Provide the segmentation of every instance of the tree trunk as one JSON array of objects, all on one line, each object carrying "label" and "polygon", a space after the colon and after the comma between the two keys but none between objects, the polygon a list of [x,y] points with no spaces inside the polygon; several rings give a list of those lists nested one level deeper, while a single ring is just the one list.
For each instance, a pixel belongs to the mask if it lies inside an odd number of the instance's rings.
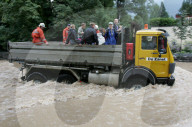
[{"label": "tree trunk", "polygon": [[180,52],[182,51],[182,39],[181,41]]}]

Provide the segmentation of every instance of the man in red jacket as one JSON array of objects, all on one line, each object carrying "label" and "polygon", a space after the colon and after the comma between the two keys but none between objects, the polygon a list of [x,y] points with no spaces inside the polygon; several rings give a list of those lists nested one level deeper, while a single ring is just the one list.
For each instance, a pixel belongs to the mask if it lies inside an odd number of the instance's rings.
[{"label": "man in red jacket", "polygon": [[63,31],[63,43],[65,44],[68,37],[68,35],[70,28],[71,25],[69,23],[67,26]]},{"label": "man in red jacket", "polygon": [[48,43],[46,39],[45,38],[43,30],[45,28],[45,24],[44,23],[40,23],[39,27],[36,28],[32,33],[33,43],[36,45],[42,45],[44,42],[47,46],[48,44]]}]

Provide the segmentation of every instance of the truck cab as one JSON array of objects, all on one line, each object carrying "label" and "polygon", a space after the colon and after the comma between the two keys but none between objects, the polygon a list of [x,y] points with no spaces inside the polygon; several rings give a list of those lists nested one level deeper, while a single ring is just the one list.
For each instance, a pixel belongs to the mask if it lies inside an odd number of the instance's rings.
[{"label": "truck cab", "polygon": [[[135,48],[134,65],[132,68],[132,76],[129,77],[136,78],[138,81],[135,81],[134,84],[138,84],[137,88],[141,85],[138,83],[143,81],[139,81],[141,78],[145,79],[144,84],[140,83],[143,87],[146,83],[157,84],[164,84],[173,85],[175,81],[174,77],[171,75],[174,73],[175,67],[174,59],[170,48],[167,39],[168,33],[164,30],[150,30],[146,29],[144,30],[137,31],[136,36]],[[128,85],[128,87],[132,87],[134,85],[132,84]],[[126,69],[124,73],[125,74],[128,70]],[[127,60],[131,61],[130,59]],[[128,55],[130,54],[125,54]],[[130,67],[129,70],[130,72]],[[128,82],[130,81],[125,81]]]}]

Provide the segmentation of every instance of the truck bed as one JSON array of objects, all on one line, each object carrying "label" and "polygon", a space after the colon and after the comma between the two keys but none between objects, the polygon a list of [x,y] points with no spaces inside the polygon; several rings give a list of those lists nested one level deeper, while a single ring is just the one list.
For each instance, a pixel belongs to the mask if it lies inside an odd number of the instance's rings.
[{"label": "truck bed", "polygon": [[43,64],[50,65],[54,64],[61,65],[65,64],[86,65],[100,65],[105,66],[103,65],[110,66],[121,66],[122,64],[122,46],[120,45],[113,46],[109,45],[98,45],[100,46],[94,45],[73,46],[67,46],[69,45],[64,46],[61,42],[49,42],[49,46],[44,45],[40,46],[35,46],[37,45],[32,44],[32,42],[9,42],[9,59],[10,61],[14,61],[32,64]]}]

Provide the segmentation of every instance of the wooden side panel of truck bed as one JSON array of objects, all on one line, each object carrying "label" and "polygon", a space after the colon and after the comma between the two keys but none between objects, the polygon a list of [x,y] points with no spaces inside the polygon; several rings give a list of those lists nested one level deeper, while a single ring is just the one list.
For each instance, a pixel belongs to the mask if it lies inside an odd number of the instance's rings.
[{"label": "wooden side panel of truck bed", "polygon": [[10,42],[9,45],[9,50],[10,48],[9,55],[9,59],[12,61],[18,61],[27,63],[38,64],[55,64],[59,65],[66,64],[90,65],[100,65],[105,66],[103,65],[110,66],[121,66],[122,64],[122,47],[121,45],[113,46],[108,46],[102,45],[98,46],[94,45],[72,46],[65,46],[60,42],[51,42],[50,41],[49,46],[44,45],[40,46],[33,45],[32,42]]}]

